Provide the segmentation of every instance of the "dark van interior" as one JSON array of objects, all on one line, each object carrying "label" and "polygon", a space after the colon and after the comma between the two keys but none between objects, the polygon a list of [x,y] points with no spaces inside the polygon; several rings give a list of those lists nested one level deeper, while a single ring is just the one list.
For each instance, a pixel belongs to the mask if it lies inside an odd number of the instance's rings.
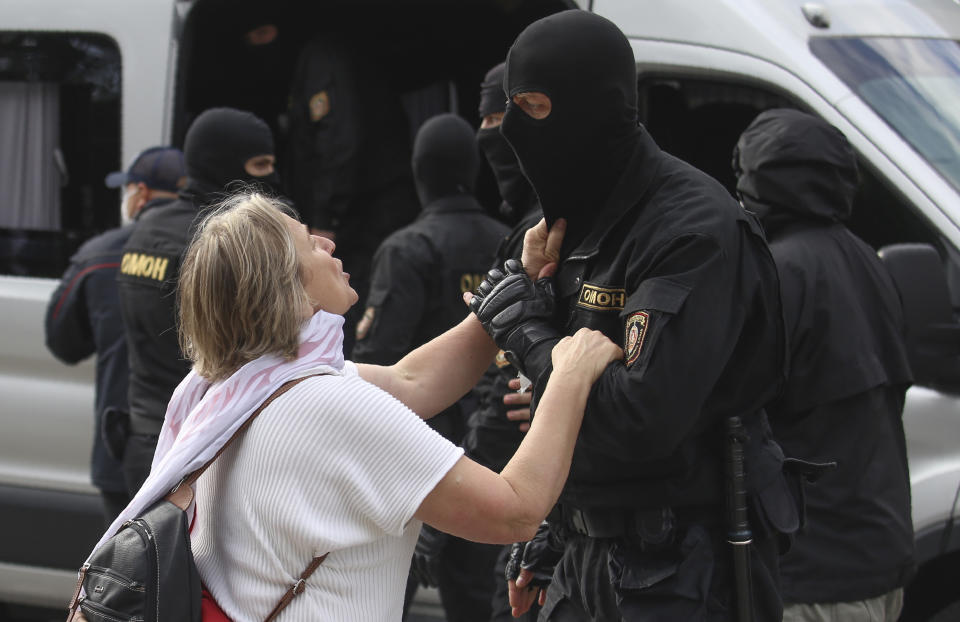
[{"label": "dark van interior", "polygon": [[[250,110],[268,122],[277,140],[278,169],[283,178],[285,153],[291,130],[288,111],[290,92],[298,59],[306,43],[317,38],[331,38],[343,43],[371,69],[369,76],[357,76],[361,80],[376,80],[401,97],[411,139],[422,122],[434,114],[453,111],[478,126],[477,108],[480,83],[487,70],[504,59],[511,43],[526,25],[548,14],[577,6],[570,0],[475,0],[459,2],[346,0],[314,1],[279,0],[268,2],[221,0],[196,0],[183,22],[177,69],[173,140],[179,146],[192,120],[205,109],[216,106],[230,106]],[[493,209],[500,202],[489,170],[484,171],[479,186],[482,203]]]}]

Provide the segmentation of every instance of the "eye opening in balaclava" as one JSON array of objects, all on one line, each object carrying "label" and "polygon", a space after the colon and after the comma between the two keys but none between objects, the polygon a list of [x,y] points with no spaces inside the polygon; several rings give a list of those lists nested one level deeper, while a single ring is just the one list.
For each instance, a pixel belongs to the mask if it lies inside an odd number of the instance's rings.
[{"label": "eye opening in balaclava", "polygon": [[552,110],[545,119],[533,119],[508,99],[501,131],[514,150],[523,170],[539,197],[548,225],[562,217],[568,220],[567,237],[574,241],[586,236],[624,170],[637,144],[637,87],[635,60],[628,40],[611,21],[587,11],[571,10],[550,15],[531,24],[517,37],[508,54],[505,71],[504,88],[509,98],[519,93],[539,92],[551,98]]},{"label": "eye opening in balaclava", "polygon": [[252,113],[236,109],[223,107],[209,109],[200,114],[189,127],[185,140],[184,156],[188,177],[188,188],[199,194],[207,194],[222,191],[230,182],[239,181],[265,185],[273,189],[279,187],[279,177],[277,173],[259,177],[252,176],[243,168],[250,158],[261,155],[274,155],[274,143],[272,134],[266,123]]},{"label": "eye opening in balaclava", "polygon": [[417,132],[413,147],[412,168],[419,198],[424,206],[446,196],[473,193],[480,162],[473,129],[465,120],[455,114],[446,113],[429,118]]},{"label": "eye opening in balaclava", "polygon": [[[536,196],[531,185],[522,172],[515,153],[500,131],[500,125],[477,129],[477,142],[491,168],[504,203],[501,207],[501,214],[510,219],[518,219],[536,204]],[[480,100],[478,112],[481,119],[493,114],[505,112],[507,104],[503,84],[505,63],[499,63],[487,72],[481,85]]]}]

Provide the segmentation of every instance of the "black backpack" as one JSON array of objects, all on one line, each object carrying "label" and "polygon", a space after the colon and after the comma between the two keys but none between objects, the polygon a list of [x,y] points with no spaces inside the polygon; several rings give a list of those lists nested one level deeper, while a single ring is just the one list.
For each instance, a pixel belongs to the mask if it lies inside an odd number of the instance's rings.
[{"label": "black backpack", "polygon": [[[201,475],[271,402],[305,378],[301,378],[286,383],[270,396],[244,423],[210,461],[189,475],[168,495],[151,506],[140,516],[124,523],[120,530],[99,548],[80,569],[77,587],[69,606],[68,622],[82,619],[76,614],[80,613],[90,622],[117,622],[123,620],[151,622],[201,622],[201,582],[192,553],[187,512],[194,496],[192,485]],[[266,620],[272,620],[297,595],[303,592],[305,581],[323,561],[325,555],[313,559],[295,584],[289,588]]]}]

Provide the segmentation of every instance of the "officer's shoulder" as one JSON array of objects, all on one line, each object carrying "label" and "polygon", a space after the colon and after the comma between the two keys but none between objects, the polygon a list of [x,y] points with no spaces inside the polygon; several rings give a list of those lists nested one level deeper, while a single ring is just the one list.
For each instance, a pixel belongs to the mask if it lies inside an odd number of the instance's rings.
[{"label": "officer's shoulder", "polygon": [[131,235],[131,239],[137,239],[150,235],[157,230],[173,229],[186,231],[199,212],[192,203],[181,198],[168,203],[154,207],[140,216],[135,223]]},{"label": "officer's shoulder", "polygon": [[90,238],[81,245],[74,255],[74,261],[79,261],[96,258],[105,255],[118,254],[129,237],[132,230],[132,225],[127,225],[110,229]]},{"label": "officer's shoulder", "polygon": [[380,245],[380,250],[395,252],[403,252],[410,249],[411,245],[419,243],[427,237],[427,227],[423,226],[423,222],[417,221],[394,231],[387,236]]}]

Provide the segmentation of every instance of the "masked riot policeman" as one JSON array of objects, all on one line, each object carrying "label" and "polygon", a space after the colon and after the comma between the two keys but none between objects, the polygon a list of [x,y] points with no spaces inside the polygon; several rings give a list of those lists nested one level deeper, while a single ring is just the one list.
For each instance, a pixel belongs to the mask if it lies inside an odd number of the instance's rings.
[{"label": "masked riot policeman", "polygon": [[[543,218],[535,192],[523,174],[513,151],[500,132],[499,127],[506,107],[503,81],[504,63],[500,63],[487,73],[482,84],[479,109],[481,125],[477,132],[477,141],[493,172],[502,198],[501,213],[519,220],[499,245],[493,266],[501,266],[509,258],[520,258],[524,233]],[[478,409],[471,415],[464,447],[469,456],[498,473],[506,464],[523,438],[522,420],[511,421],[507,414],[508,408],[503,399],[506,394],[513,398],[518,382],[511,388],[510,383],[517,378],[517,370],[500,352],[496,362],[498,374],[485,376],[475,389],[479,399]],[[511,398],[510,402],[525,406],[519,401]]]},{"label": "masked riot policeman", "polygon": [[251,113],[231,108],[213,108],[200,114],[187,131],[184,149],[187,182],[177,201],[142,212],[124,249],[118,277],[121,309],[129,351],[130,371],[129,400],[129,433],[123,458],[124,473],[133,495],[149,474],[158,436],[171,394],[190,369],[190,364],[180,350],[176,325],[175,293],[181,257],[193,234],[193,224],[200,210],[222,199],[227,185],[235,181],[260,184],[267,189],[275,189],[280,179],[274,169],[274,146],[272,134],[266,123]]},{"label": "masked riot policeman", "polygon": [[[371,287],[364,315],[357,328],[354,361],[391,365],[408,352],[459,323],[469,311],[463,304],[462,294],[475,288],[492,263],[495,250],[507,232],[508,227],[488,216],[472,194],[480,162],[473,129],[466,121],[454,114],[441,114],[430,119],[419,129],[414,143],[412,170],[423,209],[415,221],[387,237],[374,255]],[[415,579],[426,585],[437,586],[449,621],[453,622],[489,620],[490,598],[494,586],[492,568],[499,546],[471,543],[423,526],[412,566]],[[462,441],[465,418],[474,402],[472,395],[430,420],[431,426],[455,443]]]},{"label": "masked riot policeman", "polygon": [[[477,142],[492,170],[502,199],[500,213],[507,220],[516,223],[498,248],[494,266],[501,266],[509,258],[520,259],[524,233],[543,218],[536,194],[521,170],[517,157],[499,130],[506,107],[506,96],[503,90],[504,62],[489,69],[482,81],[478,111],[481,123],[477,133]],[[526,385],[521,391],[517,370],[501,352],[497,355],[495,370],[485,375],[474,389],[478,405],[467,421],[467,432],[462,444],[468,456],[494,471],[500,472],[518,447],[529,424],[530,393]],[[511,546],[503,547],[494,569],[495,581],[491,620],[512,620],[506,584],[502,579]],[[531,610],[524,619],[536,619],[535,611]]]},{"label": "masked riot policeman", "polygon": [[[290,94],[288,154],[285,163],[285,188],[312,231],[336,241],[338,255],[351,270],[351,283],[362,300],[366,299],[371,277],[371,260],[379,245],[390,233],[411,222],[417,216],[418,204],[410,169],[410,134],[409,125],[398,95],[389,87],[375,59],[365,58],[365,50],[346,38],[327,32],[317,36],[305,45],[299,56]],[[355,330],[362,312],[359,304],[345,315],[345,356],[351,356]]]},{"label": "masked riot policeman", "polygon": [[791,550],[781,561],[782,588],[786,607],[784,621],[835,621],[898,620],[903,601],[903,588],[913,572],[913,537],[909,475],[902,418],[905,393],[912,379],[904,341],[904,319],[896,287],[874,250],[846,228],[858,184],[856,157],[844,134],[822,120],[797,110],[778,109],[762,112],[741,135],[734,156],[738,192],[745,207],[757,214],[766,229],[781,278],[781,291],[791,351],[791,371],[784,393],[767,408],[775,435],[787,453],[817,460],[836,460],[839,466],[806,491],[806,522]]},{"label": "masked riot policeman", "polygon": [[[600,330],[624,348],[624,360],[611,364],[592,389],[567,482],[550,524],[562,535],[563,548],[539,620],[728,620],[734,616],[734,579],[724,520],[724,427],[728,417],[739,416],[746,427],[747,496],[754,540],[748,556],[752,566],[753,620],[778,620],[783,610],[777,586],[778,534],[797,530],[800,513],[782,472],[783,454],[771,438],[763,406],[779,392],[785,372],[785,343],[776,270],[759,225],[714,179],[661,151],[637,121],[636,69],[631,46],[612,22],[586,11],[566,11],[541,19],[522,31],[508,53],[504,86],[509,99],[501,129],[540,198],[546,222],[526,234],[523,267],[535,277],[555,249],[546,244],[547,227],[567,222],[556,277],[532,283],[525,271],[509,265],[491,273],[470,305],[506,354],[535,384],[535,402],[551,373],[549,350],[561,337],[584,327]],[[535,592],[511,588],[516,613],[530,605]]]}]

